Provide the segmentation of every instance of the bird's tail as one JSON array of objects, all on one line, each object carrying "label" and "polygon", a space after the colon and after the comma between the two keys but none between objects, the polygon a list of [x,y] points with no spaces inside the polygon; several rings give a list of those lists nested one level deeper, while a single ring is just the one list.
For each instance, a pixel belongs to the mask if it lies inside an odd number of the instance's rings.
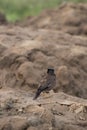
[{"label": "bird's tail", "polygon": [[39,97],[39,96],[41,92],[41,91],[42,90],[38,89],[34,98],[32,99],[35,100]]}]

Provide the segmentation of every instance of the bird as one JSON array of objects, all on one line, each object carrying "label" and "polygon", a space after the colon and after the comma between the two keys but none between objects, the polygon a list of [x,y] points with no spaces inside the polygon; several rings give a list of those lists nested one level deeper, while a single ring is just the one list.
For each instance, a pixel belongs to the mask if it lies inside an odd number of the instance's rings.
[{"label": "bird", "polygon": [[33,100],[36,100],[40,95],[43,91],[48,92],[54,88],[56,84],[56,74],[54,73],[54,69],[52,68],[48,68],[46,73],[40,83],[39,87],[36,92],[35,97],[34,96]]}]

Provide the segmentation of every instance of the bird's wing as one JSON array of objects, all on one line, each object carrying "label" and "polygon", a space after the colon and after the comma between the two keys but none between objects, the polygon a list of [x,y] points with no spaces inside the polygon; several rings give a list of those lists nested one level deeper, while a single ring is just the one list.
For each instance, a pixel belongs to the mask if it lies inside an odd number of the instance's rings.
[{"label": "bird's wing", "polygon": [[41,81],[39,87],[40,85],[39,90],[43,91],[48,90],[50,90],[55,86],[56,82],[56,76],[54,75],[45,75],[43,79]]},{"label": "bird's wing", "polygon": [[40,86],[41,86],[46,83],[47,79],[47,75],[44,74],[42,77],[42,78],[40,82]]},{"label": "bird's wing", "polygon": [[53,75],[49,77],[47,81],[47,86],[48,90],[52,89],[56,84],[56,77],[57,76]]},{"label": "bird's wing", "polygon": [[42,81],[40,85],[40,88],[39,89],[43,91],[49,89],[51,89],[52,85],[54,81],[52,80],[54,79],[48,76],[46,76]]}]

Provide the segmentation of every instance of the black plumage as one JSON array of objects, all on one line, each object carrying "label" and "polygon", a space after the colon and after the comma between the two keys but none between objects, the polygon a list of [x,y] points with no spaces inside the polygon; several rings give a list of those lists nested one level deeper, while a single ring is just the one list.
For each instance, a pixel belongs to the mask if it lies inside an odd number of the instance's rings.
[{"label": "black plumage", "polygon": [[55,87],[56,83],[56,76],[54,72],[54,69],[48,69],[46,74],[43,78],[38,89],[37,90],[36,94],[34,98],[34,100],[38,98],[40,96],[41,92],[46,91],[44,92],[48,92]]}]

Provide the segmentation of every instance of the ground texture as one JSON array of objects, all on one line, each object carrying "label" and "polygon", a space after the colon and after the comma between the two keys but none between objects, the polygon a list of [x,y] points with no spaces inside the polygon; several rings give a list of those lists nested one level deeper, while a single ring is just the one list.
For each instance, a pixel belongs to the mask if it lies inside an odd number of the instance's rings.
[{"label": "ground texture", "polygon": [[[5,21],[4,24],[1,21],[0,30],[0,130],[36,130],[40,129],[45,130],[87,130],[87,37],[86,39],[87,31],[87,5],[80,4],[76,5],[72,4],[63,4],[57,9],[43,12],[40,16],[36,17],[31,17],[22,22],[15,23],[15,25],[10,24]],[[40,81],[42,77],[43,73],[45,73],[48,67],[55,67],[55,72],[57,76],[57,81],[56,85],[55,90],[47,94],[43,93],[41,95],[37,100],[33,100],[36,90]]]}]

